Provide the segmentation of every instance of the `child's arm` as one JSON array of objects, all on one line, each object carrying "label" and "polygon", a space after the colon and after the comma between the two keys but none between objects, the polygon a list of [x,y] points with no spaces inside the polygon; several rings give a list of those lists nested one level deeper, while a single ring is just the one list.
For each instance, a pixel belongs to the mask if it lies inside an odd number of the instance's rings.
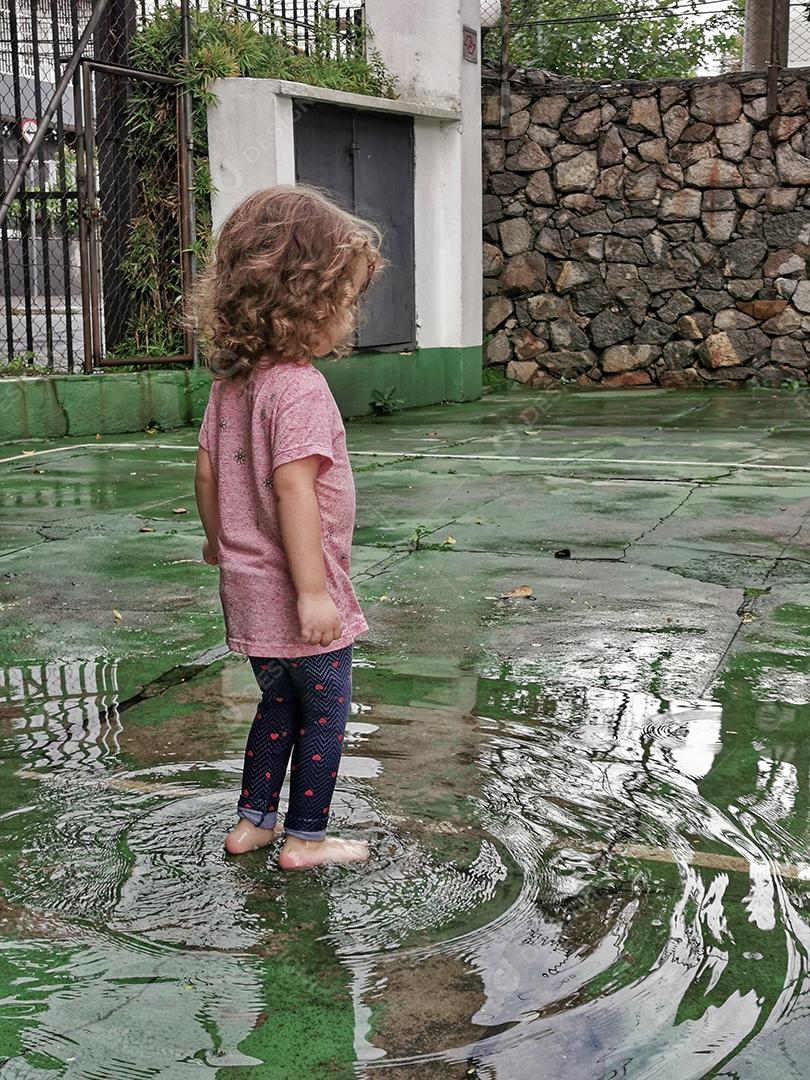
[{"label": "child's arm", "polygon": [[197,452],[195,478],[195,491],[197,506],[206,536],[203,548],[203,557],[205,562],[214,565],[218,564],[218,541],[220,526],[216,481],[209,453],[200,446]]},{"label": "child's arm", "polygon": [[321,535],[321,523],[315,487],[315,482],[323,459],[315,455],[281,464],[273,473],[273,490],[275,494],[281,539],[296,594],[302,641],[307,644],[327,646],[342,636],[342,629],[340,616],[327,590]]}]

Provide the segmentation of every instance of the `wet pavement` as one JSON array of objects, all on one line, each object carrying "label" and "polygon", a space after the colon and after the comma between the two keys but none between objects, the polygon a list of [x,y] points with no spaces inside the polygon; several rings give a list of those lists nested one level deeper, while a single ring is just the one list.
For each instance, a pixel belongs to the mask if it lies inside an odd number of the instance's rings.
[{"label": "wet pavement", "polygon": [[226,861],[220,847],[233,812],[255,689],[248,666],[223,649],[214,571],[199,560],[201,530],[192,506],[193,431],[0,447],[0,890],[0,1075],[11,1078],[252,1077],[274,1080],[345,1077],[600,1080],[623,1078],[778,1080],[804,1077],[810,1045],[808,793],[810,696],[810,399],[798,391],[512,394],[348,424],[360,504],[353,572],[372,630],[358,646],[353,712],[335,802],[334,827],[371,840],[369,866],[284,876],[267,850]]}]

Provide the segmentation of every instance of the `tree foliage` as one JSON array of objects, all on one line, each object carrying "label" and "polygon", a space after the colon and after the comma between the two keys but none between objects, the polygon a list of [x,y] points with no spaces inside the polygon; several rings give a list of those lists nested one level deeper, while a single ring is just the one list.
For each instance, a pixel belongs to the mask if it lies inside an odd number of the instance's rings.
[{"label": "tree foliage", "polygon": [[702,66],[723,57],[727,61],[741,55],[745,0],[730,0],[723,11],[698,0],[512,0],[509,60],[512,65],[543,69],[582,79],[616,79],[696,76]]}]

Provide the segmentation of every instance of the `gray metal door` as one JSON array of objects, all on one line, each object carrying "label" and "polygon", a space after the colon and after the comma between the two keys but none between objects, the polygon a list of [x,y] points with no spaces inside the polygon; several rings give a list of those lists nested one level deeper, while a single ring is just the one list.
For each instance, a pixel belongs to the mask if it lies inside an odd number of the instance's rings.
[{"label": "gray metal door", "polygon": [[415,345],[414,202],[413,143],[413,118],[299,102],[294,126],[297,181],[313,184],[329,193],[341,206],[377,224],[383,232],[383,253],[389,265],[381,277],[371,288],[364,302],[357,339],[358,348],[406,348]]}]

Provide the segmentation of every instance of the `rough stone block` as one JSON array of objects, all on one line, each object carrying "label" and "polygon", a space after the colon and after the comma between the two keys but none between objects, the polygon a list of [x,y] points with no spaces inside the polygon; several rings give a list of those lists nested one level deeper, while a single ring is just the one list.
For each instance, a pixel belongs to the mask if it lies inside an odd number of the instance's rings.
[{"label": "rough stone block", "polygon": [[483,306],[483,324],[485,333],[490,333],[503,323],[514,311],[512,302],[503,296],[494,296],[486,299]]},{"label": "rough stone block", "polygon": [[512,348],[510,338],[505,330],[501,330],[495,335],[491,341],[486,344],[484,354],[486,364],[498,364],[507,363],[512,358]]},{"label": "rough stone block", "polygon": [[686,171],[686,182],[700,188],[731,188],[743,184],[743,178],[736,164],[721,158],[706,158],[689,166]]},{"label": "rough stone block", "polygon": [[661,349],[651,344],[617,344],[606,349],[602,357],[602,367],[605,372],[617,373],[645,367],[650,364],[661,355]]},{"label": "rough stone block", "polygon": [[526,253],[514,256],[508,260],[501,276],[501,287],[506,296],[518,295],[522,293],[536,293],[546,282],[546,260],[539,252],[531,251]]},{"label": "rough stone block", "polygon": [[657,97],[651,94],[646,96],[633,98],[627,123],[628,127],[642,129],[657,135],[662,133],[661,118]]},{"label": "rough stone block", "polygon": [[719,82],[714,84],[693,86],[690,95],[690,112],[697,120],[710,124],[723,124],[735,122],[742,111],[742,101],[739,88],[725,83]]},{"label": "rough stone block", "polygon": [[692,219],[698,219],[701,213],[702,197],[701,191],[695,188],[685,188],[680,191],[666,194],[662,197],[659,216],[664,221],[676,221]]},{"label": "rough stone block", "polygon": [[725,258],[723,273],[730,277],[749,277],[762,262],[767,254],[767,245],[762,239],[746,238],[734,241],[726,246],[723,252]]},{"label": "rough stone block", "polygon": [[569,159],[558,163],[554,168],[554,178],[557,188],[562,191],[590,190],[595,184],[599,169],[596,152],[590,151],[584,151]]},{"label": "rough stone block", "polygon": [[601,383],[602,386],[617,388],[629,388],[650,385],[652,381],[649,373],[643,370],[632,370],[604,377]]},{"label": "rough stone block", "polygon": [[502,272],[504,262],[502,253],[498,247],[491,243],[486,242],[483,246],[483,273],[484,277],[492,277],[497,276]]},{"label": "rough stone block", "polygon": [[516,217],[501,223],[499,230],[502,250],[508,256],[519,254],[528,250],[534,243],[534,231],[530,223],[523,218]]},{"label": "rough stone block", "polygon": [[528,383],[532,377],[536,374],[538,369],[537,364],[534,360],[514,360],[507,363],[505,372],[507,377],[521,383]]}]

